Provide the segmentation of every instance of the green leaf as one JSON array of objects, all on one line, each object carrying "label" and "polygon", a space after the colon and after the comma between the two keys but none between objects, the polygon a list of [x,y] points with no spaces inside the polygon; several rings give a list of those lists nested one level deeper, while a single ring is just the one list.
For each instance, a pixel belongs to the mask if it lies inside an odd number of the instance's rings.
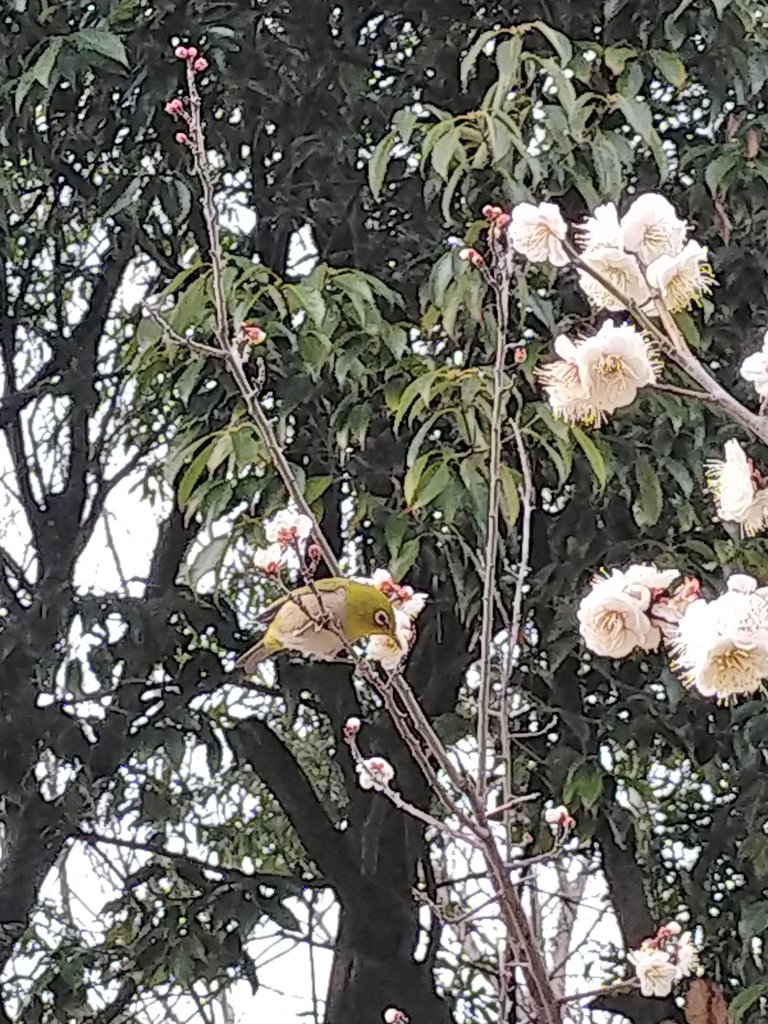
[{"label": "green leaf", "polygon": [[74,40],[78,48],[92,51],[109,58],[128,68],[129,62],[124,45],[120,37],[105,29],[85,28],[75,33]]},{"label": "green leaf", "polygon": [[205,470],[209,455],[213,446],[215,442],[206,446],[195,458],[185,472],[180,482],[178,492],[178,500],[179,504],[183,509],[187,504],[191,494],[195,486]]},{"label": "green leaf", "polygon": [[264,458],[264,450],[262,444],[254,435],[249,424],[233,432],[232,438],[234,455],[238,467],[261,463]]},{"label": "green leaf", "polygon": [[740,152],[734,149],[730,149],[722,153],[707,164],[704,175],[705,181],[710,192],[714,198],[718,192],[718,187],[728,173],[736,164],[741,162],[742,157]]},{"label": "green leaf", "polygon": [[420,478],[416,489],[417,499],[412,503],[408,503],[413,510],[421,508],[429,504],[443,492],[451,480],[451,473],[445,462],[428,469]]},{"label": "green leaf", "polygon": [[607,483],[607,470],[604,458],[598,446],[579,427],[571,426],[571,433],[581,448],[587,459],[598,483],[601,493],[604,491]]},{"label": "green leaf", "polygon": [[48,89],[51,74],[64,41],[63,37],[59,36],[53,38],[49,45],[47,46],[32,68],[31,72],[37,82],[44,88]]},{"label": "green leaf", "polygon": [[233,453],[233,441],[231,433],[227,432],[219,435],[210,449],[206,467],[209,473],[214,473],[219,466]]},{"label": "green leaf", "polygon": [[185,573],[187,585],[194,591],[208,573],[219,569],[230,544],[230,536],[228,534],[214,539],[197,554]]},{"label": "green leaf", "polygon": [[640,99],[617,95],[616,100],[617,106],[621,110],[630,126],[646,144],[653,155],[659,169],[660,178],[663,182],[667,174],[667,158],[662,147],[660,138],[653,125],[653,119],[650,105]]},{"label": "green leaf", "polygon": [[474,72],[479,56],[487,44],[498,35],[497,29],[492,29],[483,33],[477,37],[461,61],[460,68],[460,78],[462,90],[466,91],[469,80]]},{"label": "green leaf", "polygon": [[718,18],[722,19],[722,17],[726,9],[729,7],[732,0],[712,0],[713,5],[716,11]]},{"label": "green leaf", "polygon": [[458,128],[453,128],[442,135],[432,150],[431,157],[433,169],[443,180],[447,182],[450,162],[460,143],[460,134]]},{"label": "green leaf", "polygon": [[317,327],[320,327],[325,316],[326,310],[326,303],[320,291],[309,284],[305,282],[304,283],[290,286],[291,290],[297,298],[302,308],[314,322]]},{"label": "green leaf", "polygon": [[517,35],[500,43],[496,48],[495,59],[499,73],[500,85],[506,87],[502,90],[506,93],[516,78],[520,63],[523,41],[521,36]]},{"label": "green leaf", "polygon": [[420,552],[421,542],[419,538],[412,538],[405,543],[397,554],[390,563],[390,570],[394,579],[399,580],[403,578],[417,560]]},{"label": "green leaf", "polygon": [[686,81],[686,68],[682,61],[674,54],[668,51],[658,50],[651,50],[651,57],[658,70],[667,81],[678,89],[682,88]]},{"label": "green leaf", "polygon": [[420,456],[408,470],[405,477],[403,485],[403,493],[406,506],[410,508],[412,504],[417,487],[431,455],[431,453],[426,453]]},{"label": "green leaf", "polygon": [[640,455],[635,461],[635,474],[639,490],[638,501],[633,508],[635,520],[640,527],[655,525],[660,518],[663,506],[663,495],[657,473],[646,455]]},{"label": "green leaf", "polygon": [[390,132],[379,141],[368,162],[368,183],[375,199],[379,200],[389,164],[390,157],[395,141],[394,132]]},{"label": "green leaf", "polygon": [[520,509],[520,498],[518,484],[515,474],[506,464],[502,463],[500,467],[500,479],[502,495],[502,511],[509,528],[513,527],[517,520]]},{"label": "green leaf", "polygon": [[624,45],[608,46],[604,51],[603,56],[603,61],[606,66],[616,77],[623,73],[627,61],[637,55],[636,49]]},{"label": "green leaf", "polygon": [[759,1001],[762,996],[768,994],[768,978],[753,985],[739,993],[731,1002],[729,1006],[730,1013],[734,1022],[741,1018]]},{"label": "green leaf", "polygon": [[20,112],[22,106],[25,100],[36,80],[34,67],[26,71],[19,77],[14,95],[14,109],[17,116]]},{"label": "green leaf", "polygon": [[768,900],[759,900],[742,906],[738,928],[739,934],[743,942],[748,943],[754,938],[763,935],[768,929]]},{"label": "green leaf", "polygon": [[318,475],[307,478],[304,488],[304,495],[308,504],[312,504],[324,494],[333,481],[333,475]]},{"label": "green leaf", "polygon": [[591,145],[591,149],[594,166],[597,173],[597,189],[603,199],[617,200],[623,188],[624,180],[622,164],[617,149],[610,136],[597,131]]},{"label": "green leaf", "polygon": [[572,46],[568,38],[562,33],[541,21],[536,21],[531,23],[530,27],[539,31],[546,37],[556,52],[563,66],[569,65],[573,54]]}]

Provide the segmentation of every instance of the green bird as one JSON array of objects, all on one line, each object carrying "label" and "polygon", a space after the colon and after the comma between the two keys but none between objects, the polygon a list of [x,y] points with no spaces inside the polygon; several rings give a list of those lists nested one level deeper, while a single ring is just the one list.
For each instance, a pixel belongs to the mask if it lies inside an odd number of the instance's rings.
[{"label": "green bird", "polygon": [[235,667],[250,674],[260,662],[284,650],[294,651],[315,659],[329,661],[338,656],[344,646],[337,631],[322,624],[323,616],[330,616],[350,644],[372,635],[386,635],[397,642],[394,611],[387,597],[372,585],[336,577],[319,580],[311,586],[302,586],[266,608],[257,621],[268,626],[264,636],[238,659]]}]

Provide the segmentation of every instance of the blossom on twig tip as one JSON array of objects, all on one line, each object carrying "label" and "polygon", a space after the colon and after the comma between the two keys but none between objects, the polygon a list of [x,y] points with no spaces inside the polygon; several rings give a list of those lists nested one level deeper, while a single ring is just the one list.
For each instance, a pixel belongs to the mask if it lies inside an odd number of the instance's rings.
[{"label": "blossom on twig tip", "polygon": [[183,101],[179,98],[173,98],[165,104],[164,109],[165,113],[171,116],[176,116],[183,112]]},{"label": "blossom on twig tip", "polygon": [[401,1010],[394,1007],[389,1007],[383,1012],[383,1017],[385,1024],[409,1024],[409,1017]]},{"label": "blossom on twig tip", "polygon": [[351,739],[357,735],[362,727],[362,723],[360,719],[356,717],[350,717],[345,722],[342,729],[342,732],[345,739]]},{"label": "blossom on twig tip", "polygon": [[382,757],[370,757],[355,765],[358,776],[358,782],[361,789],[380,791],[389,786],[395,774],[393,766]]},{"label": "blossom on twig tip", "polygon": [[545,810],[543,817],[546,824],[564,832],[568,832],[574,828],[576,824],[575,820],[564,805]]},{"label": "blossom on twig tip", "polygon": [[705,465],[707,487],[714,496],[718,516],[724,521],[739,523],[747,537],[763,532],[768,522],[768,491],[752,460],[748,458],[737,440],[731,439],[725,443],[725,460],[709,460]]},{"label": "blossom on twig tip", "polygon": [[179,132],[175,135],[175,139],[177,143],[185,145],[189,145],[190,141],[189,137],[183,132]]},{"label": "blossom on twig tip", "polygon": [[194,72],[204,72],[208,67],[208,61],[202,57],[198,57],[194,62],[192,66]]},{"label": "blossom on twig tip", "polygon": [[189,56],[189,51],[187,47],[183,46],[178,46],[174,51],[174,55],[181,60],[187,60]]},{"label": "blossom on twig tip", "polygon": [[255,567],[266,575],[271,576],[276,575],[280,567],[284,551],[283,547],[279,544],[273,542],[269,547],[261,549],[257,549],[253,556],[253,562]]}]

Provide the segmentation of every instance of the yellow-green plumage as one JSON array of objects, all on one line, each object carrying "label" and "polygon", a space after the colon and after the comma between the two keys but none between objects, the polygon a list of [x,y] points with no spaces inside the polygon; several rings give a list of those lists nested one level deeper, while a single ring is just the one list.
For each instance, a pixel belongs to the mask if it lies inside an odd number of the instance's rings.
[{"label": "yellow-green plumage", "polygon": [[396,639],[394,613],[388,598],[372,585],[336,577],[317,581],[314,585],[301,587],[268,607],[259,619],[268,625],[263,638],[243,654],[235,665],[249,674],[259,662],[285,650],[290,650],[318,660],[333,660],[344,647],[337,631],[322,625],[321,621],[325,615],[338,624],[347,642],[354,643],[367,636],[385,635]]}]

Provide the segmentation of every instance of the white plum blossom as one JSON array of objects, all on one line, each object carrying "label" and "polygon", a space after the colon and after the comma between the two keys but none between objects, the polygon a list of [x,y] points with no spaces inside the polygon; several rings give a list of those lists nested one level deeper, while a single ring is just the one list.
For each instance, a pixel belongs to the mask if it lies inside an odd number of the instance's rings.
[{"label": "white plum blossom", "polygon": [[576,344],[563,334],[557,338],[553,347],[561,359],[540,369],[537,374],[548,397],[554,415],[566,421],[599,426],[613,412],[632,403],[641,387],[654,383],[656,379],[655,354],[642,335],[630,325],[616,325],[608,319],[595,335]]},{"label": "white plum blossom", "polygon": [[636,198],[621,221],[621,225],[624,249],[636,254],[643,264],[649,264],[661,256],[675,256],[679,254],[683,246],[687,229],[687,223],[679,219],[672,204],[662,196],[656,193],[648,193]]},{"label": "white plum blossom", "polygon": [[763,344],[761,350],[747,357],[741,364],[740,375],[753,385],[758,395],[764,399],[768,398],[768,331],[763,338]]},{"label": "white plum blossom", "polygon": [[382,757],[370,757],[357,764],[356,769],[358,776],[358,785],[364,790],[375,790],[380,791],[389,785],[394,777],[395,771],[391,764]]},{"label": "white plum blossom", "polygon": [[253,556],[253,562],[255,567],[262,572],[268,575],[272,575],[276,573],[280,567],[283,558],[284,552],[282,545],[275,543],[265,548],[257,549]]},{"label": "white plum blossom", "polygon": [[273,518],[266,521],[264,525],[264,532],[268,542],[280,544],[283,548],[291,546],[295,542],[301,542],[307,539],[311,533],[312,523],[308,517],[294,510],[286,508],[279,510]]},{"label": "white plum blossom", "polygon": [[615,203],[608,203],[595,208],[593,215],[586,220],[577,230],[579,244],[585,252],[598,248],[606,247],[619,250],[623,250],[622,232]]},{"label": "white plum blossom", "polygon": [[582,599],[578,611],[580,633],[588,649],[599,656],[618,658],[626,657],[635,650],[654,651],[658,649],[663,634],[651,616],[654,600],[665,591],[679,575],[677,570],[660,571],[651,565],[634,565],[625,571],[614,569],[610,575],[594,577],[591,591]]},{"label": "white plum blossom", "polygon": [[707,249],[692,239],[677,256],[662,255],[649,265],[646,272],[647,281],[658,293],[665,305],[673,312],[678,312],[688,308],[691,304],[700,302],[702,296],[711,290],[713,276],[711,267],[707,262]]},{"label": "white plum blossom", "polygon": [[586,252],[583,258],[585,263],[620,292],[623,297],[619,298],[585,269],[579,269],[578,274],[579,283],[591,305],[599,310],[620,311],[626,309],[629,302],[641,307],[647,303],[651,295],[648,285],[635,256],[618,249],[604,245]]},{"label": "white plum blossom", "polygon": [[567,236],[567,226],[557,205],[552,203],[544,202],[537,205],[526,203],[519,204],[512,209],[509,227],[509,237],[512,247],[519,253],[534,263],[548,262],[557,267],[563,267],[570,261],[561,243]]},{"label": "white plum blossom", "polygon": [[753,536],[763,531],[768,523],[768,490],[764,487],[751,459],[749,459],[737,440],[731,439],[725,443],[725,460],[711,460],[705,465],[707,485],[714,497],[718,514],[721,520],[738,523],[746,536]]},{"label": "white plum blossom", "polygon": [[350,739],[356,736],[362,727],[362,721],[357,717],[350,717],[345,722],[342,730],[344,737]]},{"label": "white plum blossom", "polygon": [[691,932],[684,932],[679,938],[675,945],[673,955],[676,971],[676,980],[680,981],[694,973],[699,963],[699,954],[693,942]]},{"label": "white plum blossom", "polygon": [[395,629],[396,639],[383,635],[374,635],[368,639],[366,651],[366,656],[381,665],[384,670],[388,672],[394,671],[406,657],[415,637],[415,629],[411,617],[401,610],[395,607]]},{"label": "white plum blossom", "polygon": [[413,621],[418,617],[428,601],[428,594],[420,592],[415,592],[411,586],[397,584],[388,570],[377,568],[370,578],[361,578],[361,582],[367,583],[375,587],[388,597],[395,609],[404,613]]},{"label": "white plum blossom", "polygon": [[669,954],[659,949],[643,945],[639,949],[631,951],[627,954],[627,958],[633,965],[640,984],[641,994],[645,997],[656,997],[663,998],[669,995],[677,977],[677,968],[671,961]]},{"label": "white plum blossom", "polygon": [[591,400],[598,411],[598,419],[632,403],[639,389],[656,381],[656,374],[653,362],[653,353],[640,332],[630,325],[614,325],[613,320],[607,320],[596,334],[577,348],[576,358],[583,377],[587,382]]},{"label": "white plum blossom", "polygon": [[569,831],[575,827],[576,822],[564,804],[556,807],[545,809],[543,817],[546,824],[554,828]]},{"label": "white plum blossom", "polygon": [[726,593],[711,601],[699,599],[692,602],[680,619],[672,644],[675,658],[674,667],[678,670],[685,685],[696,688],[703,696],[712,696],[725,703],[757,692],[768,678],[768,588],[760,588],[752,577],[740,574],[729,577]]}]

